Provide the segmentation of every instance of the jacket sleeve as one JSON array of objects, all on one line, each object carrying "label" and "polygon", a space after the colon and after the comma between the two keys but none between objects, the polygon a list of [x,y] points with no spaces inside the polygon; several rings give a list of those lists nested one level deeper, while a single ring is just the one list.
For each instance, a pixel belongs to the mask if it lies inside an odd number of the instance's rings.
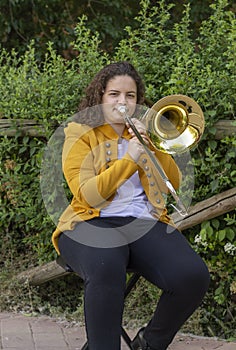
[{"label": "jacket sleeve", "polygon": [[69,187],[75,199],[84,206],[89,206],[94,208],[104,206],[109,199],[114,195],[118,187],[134,173],[139,168],[127,153],[121,160],[115,160],[109,168],[97,173],[97,172],[94,166],[94,152],[91,145],[89,133],[85,134],[80,137],[76,134],[68,130],[65,141],[63,151],[63,171]]}]

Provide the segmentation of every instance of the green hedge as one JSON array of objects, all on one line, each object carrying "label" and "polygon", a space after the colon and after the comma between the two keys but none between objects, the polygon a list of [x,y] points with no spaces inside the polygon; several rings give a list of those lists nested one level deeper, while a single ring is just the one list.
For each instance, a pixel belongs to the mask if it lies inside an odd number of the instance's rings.
[{"label": "green hedge", "polygon": [[[19,132],[15,137],[1,136],[0,168],[1,176],[0,190],[1,212],[0,229],[1,265],[7,268],[13,265],[21,256],[26,260],[24,266],[46,262],[56,258],[51,243],[51,234],[55,226],[45,209],[40,190],[40,172],[42,159],[46,144],[57,127],[68,119],[76,110],[84,89],[90,80],[99,69],[106,64],[116,60],[130,60],[140,72],[146,82],[146,95],[148,99],[155,102],[163,96],[177,93],[187,95],[198,101],[204,112],[206,123],[205,133],[199,145],[191,154],[195,172],[195,187],[193,204],[235,186],[236,175],[235,158],[235,136],[215,140],[215,131],[214,124],[220,119],[234,119],[236,106],[236,66],[235,62],[236,42],[236,20],[233,12],[226,9],[228,1],[218,0],[211,6],[209,18],[201,23],[199,35],[196,39],[191,31],[190,6],[186,4],[180,22],[175,23],[170,15],[172,6],[163,1],[159,1],[156,7],[150,6],[150,1],[142,0],[136,28],[126,27],[123,38],[111,56],[100,49],[101,44],[98,33],[92,33],[86,26],[86,17],[79,18],[76,30],[76,38],[74,49],[78,56],[73,60],[68,62],[55,53],[52,42],[48,44],[48,50],[44,60],[39,62],[32,42],[24,56],[20,56],[14,50],[10,54],[1,49],[0,62],[0,117],[10,119],[33,119],[45,126],[45,136],[40,138],[24,136]],[[236,241],[235,226],[235,211],[206,222],[185,232],[190,242],[206,261],[210,269],[212,277],[211,287],[202,307],[199,322],[205,335],[214,335],[228,338],[235,337],[236,321],[234,312],[236,295],[235,270]],[[154,291],[151,286],[147,287],[151,304]]]}]

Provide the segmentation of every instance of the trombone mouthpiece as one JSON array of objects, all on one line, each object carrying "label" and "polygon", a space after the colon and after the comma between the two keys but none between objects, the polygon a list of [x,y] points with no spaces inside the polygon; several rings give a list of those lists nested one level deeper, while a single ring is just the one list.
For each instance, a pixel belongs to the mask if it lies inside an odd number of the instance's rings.
[{"label": "trombone mouthpiece", "polygon": [[124,105],[122,105],[118,107],[118,111],[122,114],[126,113],[128,110],[126,106]]}]

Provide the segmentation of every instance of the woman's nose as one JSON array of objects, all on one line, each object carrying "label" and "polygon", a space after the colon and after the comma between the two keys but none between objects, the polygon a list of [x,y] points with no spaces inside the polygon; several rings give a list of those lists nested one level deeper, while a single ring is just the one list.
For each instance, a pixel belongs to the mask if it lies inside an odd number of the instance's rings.
[{"label": "woman's nose", "polygon": [[121,104],[126,104],[127,100],[126,102],[126,95],[124,94],[120,94],[118,98],[118,103]]}]

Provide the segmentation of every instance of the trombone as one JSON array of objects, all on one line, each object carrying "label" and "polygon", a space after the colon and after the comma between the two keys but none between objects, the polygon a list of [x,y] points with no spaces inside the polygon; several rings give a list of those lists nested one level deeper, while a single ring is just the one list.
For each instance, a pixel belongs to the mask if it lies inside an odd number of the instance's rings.
[{"label": "trombone", "polygon": [[[145,124],[149,140],[153,147],[166,153],[174,155],[183,153],[192,148],[198,143],[203,133],[205,124],[204,117],[201,107],[196,102],[196,101],[185,95],[170,95],[165,97],[164,97],[157,102],[149,109],[145,113],[141,119]],[[158,159],[156,158],[141,136],[128,113],[127,107],[123,105],[119,107],[119,111],[123,116],[124,119],[130,126],[152,162],[172,196],[176,202],[176,206],[173,204],[170,205],[182,216],[187,216],[187,210],[175,190],[171,182],[168,178]]]}]

